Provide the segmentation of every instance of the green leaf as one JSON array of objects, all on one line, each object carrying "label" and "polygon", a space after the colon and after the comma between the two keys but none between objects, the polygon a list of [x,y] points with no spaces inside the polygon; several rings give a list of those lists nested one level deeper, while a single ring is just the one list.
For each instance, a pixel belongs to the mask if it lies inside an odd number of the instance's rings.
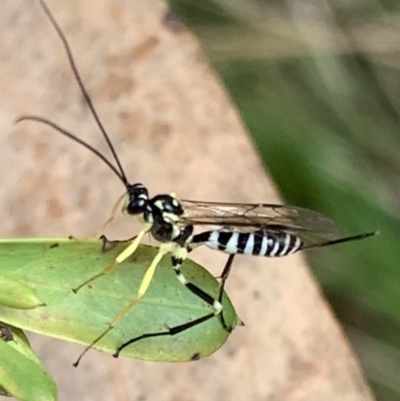
[{"label": "green leaf", "polygon": [[21,309],[32,309],[37,307],[43,305],[43,303],[37,296],[34,290],[24,283],[14,279],[1,275],[0,276],[0,304],[4,306]]},{"label": "green leaf", "polygon": [[[122,243],[107,252],[102,251],[102,243],[98,240],[38,239],[34,240],[0,240],[0,262],[3,274],[25,283],[35,290],[46,306],[27,311],[0,307],[0,320],[20,328],[87,345],[103,332],[118,313],[135,296],[146,269],[157,252],[156,248],[141,245],[133,256],[104,276],[97,279],[76,294],[70,290],[104,269],[127,245]],[[100,350],[113,353],[119,345],[134,337],[150,332],[165,331],[165,326],[172,327],[188,322],[212,312],[212,308],[179,283],[171,267],[170,259],[167,255],[159,265],[154,278],[147,293],[95,347]],[[218,318],[213,318],[208,321],[177,335],[142,340],[124,349],[120,355],[154,361],[185,361],[210,355],[223,345],[229,334],[222,327]],[[215,278],[207,271],[188,259],[183,266],[185,277],[215,298],[218,293],[219,285]],[[225,321],[232,328],[240,322],[226,294],[223,300]]]},{"label": "green leaf", "polygon": [[27,343],[25,335],[19,329],[11,328],[13,336],[13,340],[7,342],[0,339],[0,385],[5,393],[23,401],[51,401],[57,399],[56,386]]}]

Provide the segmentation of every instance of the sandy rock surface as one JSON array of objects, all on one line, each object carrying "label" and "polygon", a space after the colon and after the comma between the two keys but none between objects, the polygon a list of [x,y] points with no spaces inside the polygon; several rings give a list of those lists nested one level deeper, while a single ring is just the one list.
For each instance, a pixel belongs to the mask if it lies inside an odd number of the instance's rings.
[{"label": "sandy rock surface", "polygon": [[[222,201],[279,202],[276,192],[223,88],[211,69],[195,37],[170,14],[164,2],[144,0],[120,0],[116,2],[101,0],[49,0],[49,6],[68,37],[81,73],[130,179],[145,182],[152,194],[175,192],[182,198]],[[296,255],[278,260],[239,257],[227,289],[246,325],[236,330],[222,349],[205,360],[181,364],[160,364],[124,359],[115,360],[109,355],[91,351],[78,370],[70,366],[83,347],[37,336],[31,336],[33,345],[57,381],[61,400],[236,400],[323,401],[370,400],[371,396],[347,343],[315,285],[301,256]],[[34,113],[48,117],[81,136],[103,152],[107,150],[73,78],[60,42],[38,2],[30,0],[3,0],[0,5],[0,151],[1,156],[0,171],[1,237],[90,235],[100,228],[123,189],[117,178],[90,153],[39,125],[28,123],[15,127],[12,121],[22,113]],[[193,257],[218,274],[227,256],[209,250],[195,251]],[[134,235],[138,227],[129,219],[118,218],[107,234],[122,239]]]}]

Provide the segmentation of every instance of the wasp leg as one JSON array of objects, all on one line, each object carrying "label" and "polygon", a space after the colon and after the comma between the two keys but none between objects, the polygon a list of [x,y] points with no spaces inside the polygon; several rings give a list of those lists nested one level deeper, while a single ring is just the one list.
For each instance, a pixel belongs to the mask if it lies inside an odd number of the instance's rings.
[{"label": "wasp leg", "polygon": [[[231,269],[235,255],[231,254],[229,256],[225,266],[220,277],[221,280],[220,285],[220,289],[218,299],[219,302],[222,303],[222,301],[226,280],[228,279]],[[221,311],[220,316],[219,314],[222,327],[228,331],[231,331],[229,327],[227,325],[225,321],[223,311]]]},{"label": "wasp leg", "polygon": [[119,197],[115,203],[112,209],[110,216],[107,220],[97,232],[94,236],[96,238],[100,236],[109,224],[113,221],[121,203],[125,197],[125,193]]},{"label": "wasp leg", "polygon": [[140,232],[126,249],[120,253],[112,263],[105,267],[102,271],[95,275],[90,278],[72,290],[76,293],[83,287],[109,272],[119,264],[123,262],[135,252],[138,246],[142,240],[144,235],[149,231],[149,227],[146,225]]},{"label": "wasp leg", "polygon": [[[214,310],[212,315],[217,316],[221,314],[223,307],[221,301],[222,301],[223,289],[220,293],[220,299],[215,299],[200,288],[191,282],[187,280],[181,270],[181,267],[188,254],[188,250],[185,248],[179,248],[172,254],[172,265],[177,277],[179,282],[186,286],[192,293],[210,305]],[[231,329],[227,327],[224,320],[220,322],[227,331],[231,331]]]},{"label": "wasp leg", "polygon": [[101,235],[99,239],[103,241],[102,250],[102,251],[106,252],[112,249],[119,244],[126,244],[130,242],[132,242],[136,239],[138,235],[136,235],[130,238],[122,240],[109,240],[105,235]]},{"label": "wasp leg", "polygon": [[[71,240],[79,241],[83,242],[89,240],[96,239],[98,238],[103,239],[104,235],[102,234],[108,225],[113,221],[118,210],[118,208],[121,202],[124,199],[125,195],[124,193],[122,196],[118,198],[112,209],[111,215],[108,219],[97,232],[88,236],[80,238],[74,237],[76,236],[70,235],[68,238]],[[128,241],[131,239],[127,240]]]},{"label": "wasp leg", "polygon": [[[161,245],[157,254],[154,258],[151,264],[146,271],[138,290],[135,298],[133,299],[119,312],[108,326],[108,328],[104,331],[88,346],[84,350],[73,365],[76,367],[78,366],[80,361],[85,354],[108,333],[112,330],[115,326],[123,317],[146,293],[154,275],[157,267],[163,257],[166,253],[170,252],[175,245],[170,243]],[[128,248],[124,252],[119,255],[119,257],[126,256],[124,260],[128,257],[127,252]]]},{"label": "wasp leg", "polygon": [[121,351],[128,346],[143,339],[150,338],[166,336],[173,336],[205,322],[216,316],[213,312],[209,314],[204,316],[190,322],[184,324],[169,328],[167,326],[166,331],[160,332],[147,333],[131,339],[120,346],[113,355],[116,358],[118,358]]},{"label": "wasp leg", "polygon": [[198,287],[187,280],[181,271],[180,268],[188,253],[187,249],[183,248],[179,248],[172,254],[172,260],[173,268],[179,281],[183,284],[194,294],[207,303],[212,306],[214,310],[210,313],[194,320],[174,327],[169,327],[164,331],[158,332],[146,333],[131,339],[119,346],[113,356],[117,358],[122,350],[128,346],[136,342],[146,338],[151,338],[165,336],[173,336],[205,322],[216,316],[219,316],[222,326],[226,331],[231,332],[232,328],[227,325],[223,317],[223,310],[222,301],[225,282],[230,272],[234,257],[234,255],[230,255],[226,264],[223,270],[224,279],[221,283],[218,299],[215,299]]}]

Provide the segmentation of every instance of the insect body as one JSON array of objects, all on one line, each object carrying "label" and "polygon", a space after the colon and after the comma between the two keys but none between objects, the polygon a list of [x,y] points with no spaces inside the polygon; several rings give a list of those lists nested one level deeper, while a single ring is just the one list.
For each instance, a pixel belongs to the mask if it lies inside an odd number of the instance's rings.
[{"label": "insect body", "polygon": [[222,229],[200,233],[192,241],[193,244],[203,244],[212,249],[219,250],[231,254],[241,254],[257,256],[264,256],[273,257],[286,256],[294,253],[300,249],[302,245],[300,238],[293,235],[282,232],[270,232],[267,230],[260,230],[249,233],[245,233],[234,231],[228,228],[222,228]]},{"label": "insect body", "polygon": [[[174,194],[166,194],[150,197],[147,188],[141,183],[131,184],[128,180],[111,141],[99,118],[80,76],[65,37],[43,0],[41,4],[63,43],[72,70],[93,117],[112,153],[116,166],[95,148],[76,136],[53,122],[38,116],[26,115],[18,118],[17,122],[30,120],[45,124],[88,149],[105,163],[123,183],[126,191],[114,207],[109,222],[114,217],[119,203],[124,200],[122,211],[126,214],[137,217],[142,224],[142,229],[125,250],[117,256],[114,262],[107,266],[100,272],[74,288],[75,293],[97,278],[105,274],[124,261],[134,253],[146,233],[150,233],[152,237],[161,243],[157,254],[146,271],[135,298],[118,313],[109,325],[82,353],[74,365],[77,366],[82,356],[108,333],[118,322],[146,293],[159,263],[165,254],[171,253],[172,266],[179,281],[193,293],[212,307],[211,313],[191,322],[156,333],[148,333],[128,341],[117,349],[115,356],[126,346],[144,338],[178,334],[219,314],[223,326],[230,331],[223,319],[221,302],[224,284],[230,270],[234,254],[244,254],[274,257],[288,255],[299,250],[365,238],[375,233],[370,233],[349,237],[342,237],[335,223],[324,215],[307,209],[268,204],[245,204],[201,202],[185,200],[179,201]],[[217,299],[208,294],[194,284],[188,281],[180,269],[189,252],[202,245],[231,254],[223,271],[221,290]],[[196,234],[194,228],[199,225],[212,227],[210,230]]]},{"label": "insect body", "polygon": [[182,200],[182,205],[185,211],[181,218],[186,224],[207,226],[211,225],[219,228],[197,234],[192,237],[190,247],[194,248],[200,245],[205,245],[210,248],[232,254],[241,254],[257,256],[278,257],[289,255],[301,250],[331,245],[367,237],[375,233],[370,233],[347,237],[343,237],[338,227],[334,221],[322,214],[308,209],[297,207],[272,204],[258,204],[205,202]]}]

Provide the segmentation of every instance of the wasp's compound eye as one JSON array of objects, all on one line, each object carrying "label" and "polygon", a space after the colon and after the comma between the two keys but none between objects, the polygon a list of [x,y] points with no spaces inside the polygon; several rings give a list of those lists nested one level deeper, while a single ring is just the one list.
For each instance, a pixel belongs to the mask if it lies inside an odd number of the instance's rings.
[{"label": "wasp's compound eye", "polygon": [[143,213],[145,211],[148,201],[148,192],[146,188],[141,184],[135,184],[127,187],[127,193],[126,202],[124,208],[125,212],[131,215],[135,215]]}]

